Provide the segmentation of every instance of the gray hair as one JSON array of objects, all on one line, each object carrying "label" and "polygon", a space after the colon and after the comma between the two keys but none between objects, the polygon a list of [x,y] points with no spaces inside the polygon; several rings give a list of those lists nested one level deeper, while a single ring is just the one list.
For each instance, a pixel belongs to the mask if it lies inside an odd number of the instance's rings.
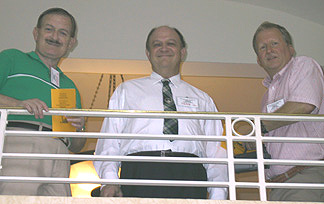
[{"label": "gray hair", "polygon": [[71,33],[72,34],[70,34],[72,38],[75,37],[77,27],[76,22],[74,18],[70,13],[65,10],[61,8],[50,8],[42,13],[39,17],[37,23],[37,28],[41,28],[42,24],[42,19],[43,21],[44,16],[51,14],[62,15],[70,18],[72,26]]},{"label": "gray hair", "polygon": [[266,21],[265,21],[258,27],[253,37],[253,48],[256,54],[258,54],[257,50],[258,51],[256,43],[256,38],[257,36],[260,32],[265,30],[274,28],[279,30],[282,35],[282,36],[284,40],[287,44],[287,45],[291,45],[293,48],[293,42],[292,38],[290,34],[287,30],[287,29],[282,26],[281,26],[277,24]]}]

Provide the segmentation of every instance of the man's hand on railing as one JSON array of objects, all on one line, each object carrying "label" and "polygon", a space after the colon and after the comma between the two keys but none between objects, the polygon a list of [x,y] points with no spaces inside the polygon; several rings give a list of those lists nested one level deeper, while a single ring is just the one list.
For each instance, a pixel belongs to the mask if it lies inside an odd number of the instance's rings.
[{"label": "man's hand on railing", "polygon": [[116,185],[106,185],[101,189],[100,196],[103,197],[121,197],[123,196],[120,186]]},{"label": "man's hand on railing", "polygon": [[44,111],[48,112],[49,110],[49,109],[45,102],[44,102],[40,100],[35,98],[36,99],[30,99],[19,102],[21,103],[17,106],[20,106],[26,108],[29,113],[34,114],[34,115],[36,119],[44,117],[43,112]]},{"label": "man's hand on railing", "polygon": [[49,110],[48,105],[47,107],[46,103],[36,98],[32,99],[22,100],[20,100],[0,94],[0,106],[5,107],[21,107],[26,108],[29,113],[34,114],[36,119],[45,117],[43,115],[43,111],[44,111],[48,112]]}]

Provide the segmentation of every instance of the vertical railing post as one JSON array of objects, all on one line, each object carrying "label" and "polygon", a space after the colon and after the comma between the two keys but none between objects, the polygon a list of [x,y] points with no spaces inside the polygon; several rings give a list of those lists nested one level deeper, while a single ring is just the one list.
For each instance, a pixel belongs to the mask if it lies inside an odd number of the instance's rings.
[{"label": "vertical railing post", "polygon": [[263,146],[261,130],[261,124],[260,117],[255,117],[256,133],[256,149],[258,164],[258,172],[259,186],[260,200],[263,201],[267,201],[267,197],[265,183],[265,178],[264,163]]},{"label": "vertical railing post", "polygon": [[226,136],[227,140],[226,141],[227,152],[228,162],[228,168],[229,186],[229,199],[232,200],[236,200],[236,185],[235,176],[234,157],[233,148],[232,131],[231,126],[232,128],[232,120],[231,115],[227,115],[226,118],[225,122]]},{"label": "vertical railing post", "polygon": [[0,110],[1,111],[0,122],[0,171],[2,168],[2,161],[3,151],[5,136],[6,127],[8,112],[7,114],[7,110],[3,109]]}]

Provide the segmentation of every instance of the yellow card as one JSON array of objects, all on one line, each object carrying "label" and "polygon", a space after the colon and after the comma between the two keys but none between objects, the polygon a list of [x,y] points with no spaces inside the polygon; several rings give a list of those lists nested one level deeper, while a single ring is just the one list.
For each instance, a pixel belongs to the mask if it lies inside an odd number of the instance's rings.
[{"label": "yellow card", "polygon": [[[51,89],[51,98],[52,108],[76,108],[76,96],[75,89]],[[76,128],[74,127],[69,123],[67,121],[65,116],[54,116],[53,114],[52,119],[52,130],[54,131],[58,131],[71,132],[76,131]]]}]

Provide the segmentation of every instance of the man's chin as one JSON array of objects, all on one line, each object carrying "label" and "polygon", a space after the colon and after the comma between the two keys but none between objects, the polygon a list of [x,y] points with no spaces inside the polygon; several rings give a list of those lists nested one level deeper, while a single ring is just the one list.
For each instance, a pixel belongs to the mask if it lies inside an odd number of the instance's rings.
[{"label": "man's chin", "polygon": [[65,56],[61,54],[63,53],[54,52],[46,51],[48,52],[44,52],[43,51],[42,56],[48,58],[48,59],[52,59],[54,60],[59,59]]}]

